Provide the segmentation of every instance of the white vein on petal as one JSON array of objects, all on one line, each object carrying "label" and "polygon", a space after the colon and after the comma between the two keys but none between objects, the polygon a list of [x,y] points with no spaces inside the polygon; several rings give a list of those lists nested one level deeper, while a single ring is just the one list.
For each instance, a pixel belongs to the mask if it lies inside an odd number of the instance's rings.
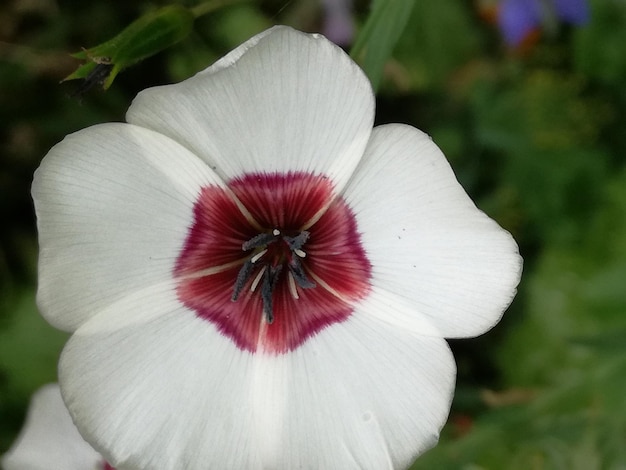
[{"label": "white vein on petal", "polygon": [[[252,38],[206,70],[181,83],[145,90],[139,94],[128,111],[126,120],[176,137],[180,143],[193,150],[219,173],[225,181],[246,173],[303,171],[330,177],[338,191],[345,185],[362,155],[372,130],[374,101],[371,87],[362,71],[337,47],[321,36],[307,35],[287,27],[275,27]],[[319,103],[329,92],[322,93],[311,75],[312,71],[318,74],[317,80],[338,84],[334,94],[345,100],[344,109],[334,101]],[[174,111],[187,121],[186,126],[165,113],[169,103],[188,103],[187,107],[180,105]],[[302,57],[306,52],[321,66],[308,69]],[[281,78],[281,89],[268,88],[267,84]],[[334,118],[333,136],[329,136],[328,115]],[[326,140],[312,143],[310,128],[317,130],[312,135]],[[322,155],[314,151],[321,146],[326,146]],[[282,72],[276,77],[271,76],[273,70]],[[344,73],[337,80],[337,69]],[[320,111],[322,105],[327,107],[326,113]],[[319,41],[316,47],[309,41]],[[280,47],[281,55],[273,51]],[[294,67],[284,66],[293,61]],[[340,132],[337,127],[345,128],[345,132]],[[345,85],[350,79],[352,87]],[[301,110],[313,110],[307,114]],[[246,98],[242,103],[242,92]]]},{"label": "white vein on petal", "polygon": [[204,187],[220,188],[239,206],[244,217],[252,218],[217,174],[205,162],[170,138],[151,130],[130,124],[111,123],[94,126],[68,136],[50,151],[35,174],[33,192],[40,233],[40,246],[38,303],[44,317],[61,329],[74,330],[84,321],[104,308],[107,302],[123,302],[129,290],[147,288],[155,282],[171,279],[178,254],[184,243],[193,219],[193,209]]},{"label": "white vein on petal", "polygon": [[350,302],[354,309],[362,315],[369,316],[377,322],[383,323],[391,327],[409,331],[417,336],[427,336],[443,338],[442,334],[436,326],[431,322],[429,318],[418,310],[410,299],[407,299],[379,287],[373,282],[369,294],[362,301]]},{"label": "white vein on petal", "polygon": [[[156,318],[180,307],[181,304],[176,295],[177,280],[171,279],[166,281],[150,285],[133,291],[114,301],[90,318],[75,331],[74,335],[81,336],[89,336],[99,334],[109,334],[115,331],[152,321]],[[160,298],[159,309],[153,308],[144,308],[152,298]]]}]

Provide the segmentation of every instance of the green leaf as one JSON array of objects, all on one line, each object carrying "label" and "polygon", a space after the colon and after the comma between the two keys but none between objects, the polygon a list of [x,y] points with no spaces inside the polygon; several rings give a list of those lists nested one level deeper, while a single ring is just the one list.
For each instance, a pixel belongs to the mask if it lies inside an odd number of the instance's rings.
[{"label": "green leaf", "polygon": [[[73,57],[88,61],[64,80],[81,79],[90,80],[95,83],[102,83],[105,90],[109,87],[119,72],[126,68],[175,44],[187,36],[191,31],[195,17],[191,11],[179,5],[170,5],[147,14],[135,21],[113,38],[95,47],[75,53]],[[92,74],[100,74],[94,78]]]},{"label": "green leaf", "polygon": [[372,83],[372,87],[376,90],[380,84],[384,67],[403,31],[409,19],[415,0],[374,0],[372,10],[364,26],[357,36],[351,52],[351,57],[359,62]]}]

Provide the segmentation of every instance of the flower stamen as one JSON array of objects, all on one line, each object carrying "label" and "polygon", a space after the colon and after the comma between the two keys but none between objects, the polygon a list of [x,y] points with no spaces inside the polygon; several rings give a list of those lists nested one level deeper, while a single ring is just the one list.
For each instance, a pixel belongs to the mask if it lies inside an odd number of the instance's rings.
[{"label": "flower stamen", "polygon": [[253,263],[255,263],[263,257],[268,251],[268,249],[266,248],[254,255],[250,260]]},{"label": "flower stamen", "polygon": [[285,264],[288,266],[287,286],[291,295],[295,300],[299,299],[298,287],[305,289],[316,287],[316,283],[310,280],[305,271],[301,260],[306,257],[306,253],[302,248],[310,236],[310,232],[302,231],[293,236],[282,235],[281,229],[275,228],[270,232],[264,232],[256,235],[242,244],[242,251],[252,251],[249,257],[243,264],[239,271],[233,288],[232,301],[237,301],[245,286],[252,277],[250,292],[255,292],[260,283],[263,315],[267,323],[271,324],[274,320],[273,303],[273,293]]},{"label": "flower stamen", "polygon": [[306,243],[311,233],[307,231],[301,231],[297,236],[293,237],[284,236],[283,239],[287,244],[290,250],[295,252],[297,250],[301,250],[302,246]]},{"label": "flower stamen", "polygon": [[247,241],[242,244],[242,250],[247,251],[267,245],[276,241],[277,237],[274,233],[261,233]]},{"label": "flower stamen", "polygon": [[271,266],[264,272],[261,293],[263,304],[263,313],[268,324],[272,324],[274,320],[273,309],[273,301],[272,294],[279,276],[283,268],[284,267],[280,264],[276,266]]},{"label": "flower stamen", "polygon": [[266,265],[261,268],[261,269],[253,281],[250,288],[251,292],[255,291],[261,279],[267,268],[267,266]]},{"label": "flower stamen", "polygon": [[288,271],[288,284],[289,290],[291,294],[294,299],[299,299],[299,295],[297,291],[296,284],[292,273]]},{"label": "flower stamen", "polygon": [[316,284],[308,278],[305,272],[301,262],[299,258],[294,257],[289,264],[290,273],[294,278],[297,284],[302,288],[311,288],[316,287]]},{"label": "flower stamen", "polygon": [[253,272],[254,264],[251,260],[247,260],[239,271],[236,279],[231,298],[232,301],[236,301],[244,286],[247,282],[251,276]]}]

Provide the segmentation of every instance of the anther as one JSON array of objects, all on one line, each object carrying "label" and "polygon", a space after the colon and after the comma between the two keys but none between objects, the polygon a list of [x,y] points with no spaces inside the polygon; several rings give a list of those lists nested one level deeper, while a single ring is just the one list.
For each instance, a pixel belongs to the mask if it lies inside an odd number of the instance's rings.
[{"label": "anther", "polygon": [[298,258],[292,258],[289,264],[289,270],[298,286],[305,289],[310,288],[316,287],[316,284],[308,278],[300,261]]},{"label": "anther", "polygon": [[282,270],[282,265],[275,266],[270,266],[264,273],[261,293],[263,304],[263,311],[267,323],[270,324],[274,321],[273,311],[272,294],[278,278]]},{"label": "anther", "polygon": [[276,241],[276,235],[268,233],[261,233],[247,241],[242,244],[242,251],[248,251],[252,249],[262,247],[267,245]]},{"label": "anther", "polygon": [[282,238],[287,244],[290,250],[295,252],[297,250],[301,250],[302,247],[306,242],[311,234],[307,231],[301,231],[297,236],[293,237],[288,237],[286,236]]},{"label": "anther", "polygon": [[[306,252],[302,249],[311,234],[307,231],[303,231],[292,237],[284,235],[278,228],[274,228],[270,233],[261,233],[241,244],[243,251],[252,251],[238,273],[231,300],[236,301],[244,287],[254,275],[250,287],[251,293],[260,290],[264,320],[269,324],[274,322],[273,304],[273,293],[285,264],[288,268],[286,283],[291,295],[294,299],[299,299],[298,288],[307,289],[316,287],[315,282],[311,281],[305,271],[301,260],[306,257]],[[268,246],[282,240],[279,245]],[[287,248],[290,252],[285,252]]]},{"label": "anther", "polygon": [[233,294],[231,298],[232,301],[236,301],[241,291],[248,280],[252,274],[254,265],[251,260],[247,260],[243,265],[239,271],[237,277],[233,291]]}]

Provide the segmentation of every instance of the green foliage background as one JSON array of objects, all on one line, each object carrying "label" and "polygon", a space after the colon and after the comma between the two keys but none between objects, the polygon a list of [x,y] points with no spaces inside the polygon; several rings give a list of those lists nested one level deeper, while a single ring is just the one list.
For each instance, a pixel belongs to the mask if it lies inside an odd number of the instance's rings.
[{"label": "green foliage background", "polygon": [[[357,32],[352,53],[378,87],[378,122],[406,122],[430,133],[447,155],[462,184],[481,208],[516,236],[525,260],[525,272],[516,300],[497,327],[481,338],[452,342],[459,366],[457,395],[440,445],[419,459],[412,469],[626,469],[626,112],[626,2],[619,0],[591,0],[592,20],[583,28],[562,27],[521,51],[505,47],[495,26],[482,15],[489,1],[365,0],[353,2]],[[78,98],[70,96],[77,84],[58,82],[80,65],[68,54],[106,41],[142,14],[168,2],[13,0],[0,5],[0,451],[6,450],[20,428],[29,397],[36,388],[55,379],[57,357],[67,336],[49,327],[37,314],[34,298],[36,279],[36,236],[29,190],[32,173],[47,150],[69,133],[98,122],[121,121],[132,98],[141,88],[185,79],[254,34],[278,22],[308,31],[319,31],[323,20],[321,6],[314,0],[213,1],[216,10],[196,20],[192,34],[178,44],[120,74],[108,91],[94,90]],[[179,2],[190,7],[202,2]]]}]

